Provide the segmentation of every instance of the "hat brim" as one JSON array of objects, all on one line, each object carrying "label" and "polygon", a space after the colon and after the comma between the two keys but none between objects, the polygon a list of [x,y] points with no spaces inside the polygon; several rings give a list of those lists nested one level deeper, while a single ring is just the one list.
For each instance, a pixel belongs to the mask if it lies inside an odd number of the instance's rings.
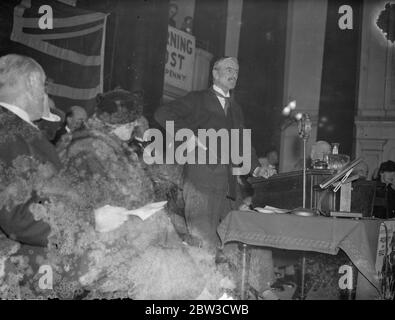
[{"label": "hat brim", "polygon": [[48,115],[42,116],[42,120],[43,119],[47,121],[54,122],[60,122],[61,120],[60,116],[57,115],[50,112],[49,113]]}]

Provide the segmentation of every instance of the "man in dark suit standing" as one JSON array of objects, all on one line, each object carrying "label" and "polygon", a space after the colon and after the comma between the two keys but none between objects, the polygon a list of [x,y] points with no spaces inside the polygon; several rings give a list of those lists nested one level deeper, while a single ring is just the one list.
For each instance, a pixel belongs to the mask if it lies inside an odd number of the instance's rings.
[{"label": "man in dark suit standing", "polygon": [[[213,76],[213,86],[207,90],[192,92],[159,108],[155,114],[155,119],[166,129],[166,121],[174,121],[174,131],[185,128],[192,130],[195,135],[187,141],[200,148],[205,148],[205,142],[198,139],[198,129],[212,129],[216,131],[224,129],[230,134],[230,129],[239,129],[240,134],[244,128],[243,114],[241,108],[233,98],[229,91],[235,88],[238,76],[239,67],[237,59],[232,57],[225,57],[215,62],[212,72]],[[223,164],[220,160],[227,156],[223,152],[228,152],[229,159],[231,159],[229,150],[235,146],[235,141],[231,141],[228,150],[221,150],[217,147],[217,164],[185,164],[184,171],[183,195],[185,203],[185,216],[188,229],[192,236],[199,239],[202,245],[214,252],[219,244],[219,238],[217,234],[217,228],[220,222],[226,215],[230,211],[237,208],[236,199],[236,189],[237,185],[236,176],[231,173],[236,163]],[[267,168],[261,168],[255,152],[252,147],[250,151],[250,174],[267,177],[271,174]],[[245,152],[242,148],[238,150]]]}]

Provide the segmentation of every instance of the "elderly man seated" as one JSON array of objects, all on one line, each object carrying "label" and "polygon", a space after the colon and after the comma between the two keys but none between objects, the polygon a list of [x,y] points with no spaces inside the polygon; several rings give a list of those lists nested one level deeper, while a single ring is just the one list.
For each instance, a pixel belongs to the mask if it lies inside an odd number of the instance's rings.
[{"label": "elderly man seated", "polygon": [[[7,173],[9,169],[24,165],[19,156],[31,157],[47,168],[48,176],[59,170],[61,166],[55,149],[32,122],[46,116],[51,119],[49,110],[45,108],[45,73],[39,64],[30,58],[13,54],[0,57],[0,166],[1,170],[0,179],[0,188],[5,188],[9,182]],[[48,224],[34,219],[29,209],[30,205],[42,201],[33,189],[23,195],[10,195],[0,200],[0,229],[11,238],[26,244],[41,246],[46,246],[50,229]]]}]

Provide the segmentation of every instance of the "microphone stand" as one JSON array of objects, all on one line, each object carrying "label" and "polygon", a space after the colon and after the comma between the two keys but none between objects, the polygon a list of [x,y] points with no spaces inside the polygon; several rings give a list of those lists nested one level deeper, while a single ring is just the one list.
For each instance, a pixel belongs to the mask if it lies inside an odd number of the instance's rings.
[{"label": "microphone stand", "polygon": [[[292,124],[293,120],[298,120],[298,131],[299,137],[303,139],[303,208],[301,209],[304,214],[308,213],[309,216],[314,215],[314,212],[310,209],[306,209],[306,147],[306,143],[310,136],[312,123],[311,123],[310,116],[306,113],[298,114],[290,121],[282,126],[281,130],[284,130]],[[303,252],[302,259],[302,267],[301,284],[300,299],[303,300],[305,299],[305,278],[306,258]],[[296,101],[293,101],[286,106],[283,110],[283,114],[288,115],[293,114],[296,106]],[[290,104],[293,103],[293,106]]]},{"label": "microphone stand", "polygon": [[303,141],[303,208],[306,208],[306,140],[308,140],[304,138]]},{"label": "microphone stand", "polygon": [[306,162],[306,145],[308,138],[309,140],[311,129],[311,123],[310,116],[307,114],[303,114],[301,118],[298,122],[298,131],[299,137],[303,139],[303,209],[306,209],[306,171],[307,167]]},{"label": "microphone stand", "polygon": [[[303,139],[303,206],[302,210],[307,211],[311,211],[306,208],[306,151],[306,143],[310,136],[311,128],[311,124],[310,115],[304,113],[301,118],[298,122],[298,131],[299,137]],[[300,300],[305,300],[305,278],[306,258],[303,252],[302,259],[302,272]]]}]

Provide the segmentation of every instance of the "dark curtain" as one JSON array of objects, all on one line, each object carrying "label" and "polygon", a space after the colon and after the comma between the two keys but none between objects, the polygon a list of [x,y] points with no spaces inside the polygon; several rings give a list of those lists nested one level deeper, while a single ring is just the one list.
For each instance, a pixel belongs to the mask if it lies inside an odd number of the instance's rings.
[{"label": "dark curtain", "polygon": [[[105,55],[104,79],[105,91],[120,86],[124,89],[132,91],[144,91],[145,108],[144,113],[150,121],[154,111],[160,103],[163,93],[164,67],[167,37],[168,13],[169,0],[80,0],[76,3],[78,8],[109,13],[107,24]],[[16,51],[15,46],[9,39],[12,28],[13,9],[21,0],[0,1],[0,54],[5,54]]]},{"label": "dark curtain", "polygon": [[135,0],[133,1],[120,1],[116,9],[116,14],[118,18],[116,29],[114,32],[117,36],[115,47],[112,80],[112,87],[118,86],[131,91],[143,91],[145,103],[144,114],[151,123],[153,120],[153,113],[160,104],[163,93],[164,69],[167,38],[168,14],[168,0]]},{"label": "dark curtain", "polygon": [[[362,0],[346,1],[334,0],[328,2],[328,7],[323,62],[319,116],[317,139],[327,141],[330,143],[336,142],[340,143],[339,153],[345,154],[353,156],[354,124],[354,118],[357,108],[358,79],[359,75],[360,47],[362,12]],[[344,14],[339,14],[339,7],[346,4],[353,8],[353,28],[344,30],[340,29],[338,24],[339,18]]]},{"label": "dark curtain", "polygon": [[252,142],[258,154],[262,154],[271,146],[279,148],[280,138],[280,126],[284,84],[284,68],[286,41],[286,30],[288,1],[284,0],[243,0],[242,24],[239,47],[239,58],[240,68],[238,84],[235,92],[237,100],[243,108],[247,126],[252,129]]},{"label": "dark curtain", "polygon": [[197,47],[200,47],[208,51],[214,55],[214,60],[217,57],[223,56],[225,51],[226,28],[227,20],[227,0],[196,0],[195,2],[194,21],[193,32],[196,37]]},{"label": "dark curtain", "polygon": [[5,1],[0,1],[0,56],[10,53],[12,49],[12,43],[10,40],[10,36],[12,29],[13,21],[13,17],[14,7],[21,2],[18,0],[9,0]]}]

